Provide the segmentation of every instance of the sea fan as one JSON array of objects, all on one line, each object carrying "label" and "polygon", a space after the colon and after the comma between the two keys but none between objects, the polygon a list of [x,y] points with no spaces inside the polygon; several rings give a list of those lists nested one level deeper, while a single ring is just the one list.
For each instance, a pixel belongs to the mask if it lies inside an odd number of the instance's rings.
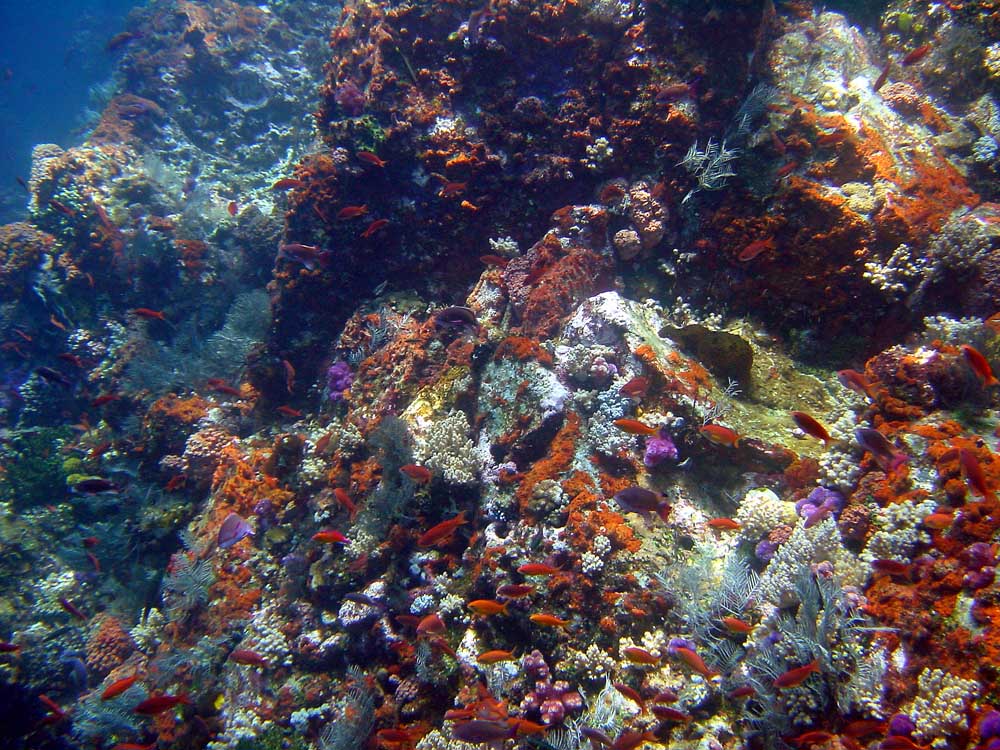
[{"label": "sea fan", "polygon": [[138,734],[140,726],[140,717],[131,711],[132,707],[145,698],[146,692],[136,685],[118,698],[111,701],[102,701],[98,690],[93,691],[83,700],[77,703],[73,712],[73,735],[84,744],[91,744],[99,740],[111,742],[133,738]]}]

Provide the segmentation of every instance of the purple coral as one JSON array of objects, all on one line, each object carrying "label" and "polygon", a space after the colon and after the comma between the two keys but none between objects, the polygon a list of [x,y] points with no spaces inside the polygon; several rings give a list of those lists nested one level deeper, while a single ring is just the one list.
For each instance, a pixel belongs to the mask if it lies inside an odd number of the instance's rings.
[{"label": "purple coral", "polygon": [[535,688],[526,695],[521,704],[521,710],[526,713],[537,712],[543,724],[550,726],[561,724],[568,714],[579,712],[583,709],[583,700],[579,692],[572,690],[568,682],[561,680],[552,681],[549,668],[542,655],[537,649],[522,657],[522,667],[529,678],[535,681]]},{"label": "purple coral", "polygon": [[823,487],[817,487],[812,490],[807,498],[798,501],[795,505],[796,512],[805,519],[803,527],[808,528],[821,522],[829,516],[838,514],[844,505],[843,497],[838,493]]},{"label": "purple coral", "polygon": [[346,116],[353,117],[359,116],[364,110],[366,103],[366,97],[363,91],[352,81],[347,81],[337,87],[334,93],[334,99]]},{"label": "purple coral", "polygon": [[344,393],[352,386],[354,379],[354,374],[349,365],[343,361],[338,361],[330,365],[326,373],[327,381],[327,393],[330,400],[335,402],[344,398]]},{"label": "purple coral", "polygon": [[678,451],[676,446],[670,436],[665,430],[661,429],[657,434],[646,441],[644,458],[643,460],[646,467],[651,469],[667,460],[674,461],[678,459]]}]

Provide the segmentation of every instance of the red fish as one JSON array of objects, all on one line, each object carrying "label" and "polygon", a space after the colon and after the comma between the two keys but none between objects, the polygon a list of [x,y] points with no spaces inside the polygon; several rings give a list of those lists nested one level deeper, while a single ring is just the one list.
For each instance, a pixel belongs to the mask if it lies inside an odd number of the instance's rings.
[{"label": "red fish", "polygon": [[246,649],[235,649],[229,655],[229,660],[242,665],[266,667],[267,663],[263,656],[252,650]]},{"label": "red fish", "polygon": [[382,229],[386,227],[390,223],[388,219],[380,218],[382,219],[377,219],[371,222],[367,228],[358,237],[368,239],[369,238]]},{"label": "red fish", "polygon": [[167,322],[163,312],[143,307],[131,309],[132,314],[145,319],[153,319]]},{"label": "red fish", "polygon": [[432,477],[430,470],[423,466],[412,464],[408,464],[400,467],[400,471],[417,483],[424,484],[430,481]]},{"label": "red fish", "polygon": [[140,714],[152,716],[174,708],[180,704],[185,704],[190,705],[190,701],[185,693],[179,696],[165,695],[151,696],[134,707],[133,711]]},{"label": "red fish", "polygon": [[91,401],[91,405],[94,409],[120,399],[120,395],[116,393],[108,393],[100,395]]},{"label": "red fish", "polygon": [[96,547],[99,543],[98,537],[94,536],[84,537],[81,541],[86,548],[92,548]]},{"label": "red fish", "polygon": [[902,66],[910,66],[922,60],[933,48],[932,44],[928,43],[918,47],[905,55],[901,62]]},{"label": "red fish", "polygon": [[692,650],[685,647],[677,647],[672,650],[677,656],[696,672],[700,674],[708,680],[718,675],[718,673],[710,669],[705,663],[701,656]]},{"label": "red fish", "polygon": [[644,700],[639,692],[633,688],[622,683],[614,683],[614,687],[626,698],[636,703],[640,708],[642,712],[646,712],[647,708]]},{"label": "red fish", "polygon": [[360,217],[367,213],[368,210],[367,205],[362,205],[358,206],[347,206],[341,209],[336,215],[336,220],[348,220]]},{"label": "red fish", "polygon": [[0,641],[0,653],[11,653],[16,651],[20,649],[20,646],[9,642],[4,641]]},{"label": "red fish", "polygon": [[934,530],[944,530],[951,526],[954,521],[954,516],[949,512],[935,512],[924,517],[922,520],[923,525]]},{"label": "red fish", "polygon": [[656,513],[663,521],[667,520],[672,507],[667,500],[663,498],[661,494],[636,486],[632,486],[619,491],[614,495],[614,499],[621,508],[627,512],[642,514]]},{"label": "red fish", "polygon": [[509,598],[520,598],[528,596],[534,593],[535,587],[528,584],[505,584],[497,588],[497,595]]},{"label": "red fish", "polygon": [[757,240],[747,245],[737,256],[737,260],[741,262],[749,262],[765,251],[775,249],[776,247],[773,237],[767,237],[769,238]]},{"label": "red fish", "polygon": [[312,246],[299,243],[290,243],[279,246],[278,259],[300,263],[308,270],[313,270],[319,267],[328,267],[331,261],[332,255],[328,250],[321,249],[316,246]]},{"label": "red fish", "polygon": [[505,661],[512,661],[515,657],[511,651],[497,650],[492,650],[481,653],[477,657],[477,662],[481,664],[493,664]]},{"label": "red fish", "polygon": [[728,447],[739,447],[739,443],[741,436],[735,431],[722,425],[710,424],[706,424],[699,429],[699,433],[711,442]]},{"label": "red fish", "polygon": [[744,634],[749,633],[752,629],[752,625],[738,618],[730,616],[727,616],[720,619],[722,623],[731,633],[740,634]]},{"label": "red fish", "polygon": [[438,614],[430,614],[419,620],[416,626],[416,631],[418,635],[443,635],[446,631],[446,625]]},{"label": "red fish", "polygon": [[478,614],[486,616],[501,614],[505,615],[509,614],[507,603],[501,603],[494,600],[482,599],[478,599],[469,602],[467,605],[469,609]]},{"label": "red fish", "polygon": [[458,528],[466,523],[465,511],[462,511],[456,516],[441,522],[433,526],[418,537],[417,542],[417,547],[427,547],[434,546],[446,540],[450,540]]},{"label": "red fish", "polygon": [[1000,385],[1000,381],[996,378],[988,361],[984,355],[972,346],[962,344],[961,349],[962,353],[970,367],[981,381],[984,387]]},{"label": "red fish", "polygon": [[299,179],[293,178],[282,178],[275,182],[271,187],[272,190],[286,190],[296,188],[302,188],[306,186],[305,182]]},{"label": "red fish", "polygon": [[887,81],[892,65],[891,60],[885,64],[885,65],[873,85],[873,91],[877,92]]},{"label": "red fish", "polygon": [[339,504],[347,510],[352,521],[358,512],[358,507],[352,500],[346,491],[341,488],[334,488],[334,495]]},{"label": "red fish", "polygon": [[658,434],[658,428],[649,426],[638,420],[627,418],[614,420],[613,424],[619,429],[628,434],[644,436],[652,436]]},{"label": "red fish", "polygon": [[846,369],[837,372],[839,382],[845,387],[857,393],[871,398],[873,397],[874,385],[864,374],[852,369]]},{"label": "red fish", "polygon": [[94,568],[95,573],[101,574],[101,568],[100,563],[97,557],[91,552],[87,551],[86,556],[91,563]]},{"label": "red fish", "polygon": [[356,155],[358,159],[366,163],[380,168],[384,168],[387,162],[371,152],[367,151],[358,151]]},{"label": "red fish", "polygon": [[168,492],[173,492],[183,488],[187,480],[187,474],[180,474],[171,478],[164,486],[164,490]]},{"label": "red fish", "polygon": [[627,647],[621,650],[627,660],[636,664],[649,665],[654,665],[659,663],[660,659],[645,649],[638,647]]},{"label": "red fish", "polygon": [[338,543],[347,544],[350,540],[343,534],[336,530],[324,530],[316,533],[311,537],[313,541],[324,543]]},{"label": "red fish", "polygon": [[81,369],[85,367],[83,360],[79,356],[69,353],[59,353],[57,358],[68,363],[73,366]]},{"label": "red fish", "polygon": [[806,747],[827,742],[835,737],[832,733],[821,730],[813,730],[801,734],[788,740],[790,743],[799,747]]},{"label": "red fish", "polygon": [[480,262],[488,266],[493,266],[501,268],[505,268],[508,264],[510,259],[497,255],[487,254],[479,257]]},{"label": "red fish", "polygon": [[807,434],[823,442],[828,446],[832,439],[827,429],[820,422],[810,415],[804,412],[798,411],[792,411],[791,416],[793,420],[800,429]]},{"label": "red fish", "polygon": [[539,614],[533,614],[528,617],[533,622],[537,624],[549,627],[559,627],[564,629],[568,629],[569,621],[550,614],[541,613]]},{"label": "red fish", "polygon": [[736,521],[730,518],[722,517],[724,518],[717,518],[711,519],[706,523],[710,528],[724,530],[737,530],[741,528],[740,524]]},{"label": "red fish", "polygon": [[54,199],[50,199],[48,202],[49,206],[68,217],[75,217],[77,211]]},{"label": "red fish", "polygon": [[727,696],[731,699],[735,699],[749,697],[755,695],[755,689],[751,686],[745,685],[731,691]]},{"label": "red fish", "polygon": [[648,394],[650,385],[649,379],[643,376],[636,376],[631,379],[618,390],[620,394],[630,398],[643,398]]},{"label": "red fish", "polygon": [[819,659],[814,659],[813,661],[805,665],[791,669],[780,675],[773,682],[773,687],[780,689],[788,688],[792,688],[802,684],[811,674],[820,672],[819,663]]},{"label": "red fish", "polygon": [[133,674],[131,676],[117,680],[107,687],[101,694],[101,700],[105,701],[115,697],[123,693],[131,687],[139,678],[139,674]]},{"label": "red fish", "polygon": [[88,619],[87,615],[75,605],[64,597],[60,597],[59,600],[60,606],[67,612],[78,619],[85,621]]},{"label": "red fish", "polygon": [[229,215],[235,217],[238,212],[238,205],[236,201],[230,201],[227,207],[227,212],[228,210]]},{"label": "red fish", "polygon": [[276,408],[276,411],[281,414],[293,418],[301,418],[304,414],[299,410],[298,410],[286,405],[283,405]]},{"label": "red fish", "polygon": [[523,575],[530,576],[550,576],[562,572],[561,568],[542,563],[525,563],[518,567],[517,571]]},{"label": "red fish", "polygon": [[996,493],[988,487],[986,477],[978,460],[973,452],[962,448],[959,452],[959,461],[962,474],[965,479],[970,490],[975,495],[980,496],[992,503],[997,503]]},{"label": "red fish", "polygon": [[291,394],[293,392],[294,388],[296,372],[294,367],[286,358],[281,360],[285,375],[285,382],[287,391]]},{"label": "red fish", "polygon": [[609,746],[609,750],[633,750],[645,742],[660,742],[659,738],[651,731],[646,731],[642,732],[630,730],[625,730]]},{"label": "red fish", "polygon": [[658,719],[662,721],[679,722],[686,722],[690,721],[692,717],[677,709],[668,706],[658,705],[653,705],[650,710],[653,715]]},{"label": "red fish", "polygon": [[881,469],[890,475],[909,461],[909,457],[900,451],[895,450],[886,437],[876,429],[863,427],[855,429],[855,439],[861,447],[871,453],[874,459]]}]

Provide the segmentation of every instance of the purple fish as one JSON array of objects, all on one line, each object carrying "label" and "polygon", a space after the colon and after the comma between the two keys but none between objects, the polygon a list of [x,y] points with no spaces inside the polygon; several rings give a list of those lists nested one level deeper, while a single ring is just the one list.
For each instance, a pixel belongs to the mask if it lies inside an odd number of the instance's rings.
[{"label": "purple fish", "polygon": [[236,513],[230,513],[223,522],[219,530],[217,543],[220,548],[228,548],[234,545],[242,539],[254,534],[253,530],[246,520]]},{"label": "purple fish", "polygon": [[477,744],[501,741],[512,737],[515,732],[505,722],[479,719],[474,719],[455,724],[453,728],[453,738]]},{"label": "purple fish", "polygon": [[671,509],[670,505],[660,494],[637,486],[633,486],[620,491],[613,496],[620,507],[627,512],[632,512],[645,515],[652,513],[659,515],[662,520],[666,520]]},{"label": "purple fish", "polygon": [[891,473],[909,461],[909,457],[894,448],[882,433],[872,428],[856,428],[855,433],[856,441],[862,448],[870,452],[875,460],[883,471]]}]

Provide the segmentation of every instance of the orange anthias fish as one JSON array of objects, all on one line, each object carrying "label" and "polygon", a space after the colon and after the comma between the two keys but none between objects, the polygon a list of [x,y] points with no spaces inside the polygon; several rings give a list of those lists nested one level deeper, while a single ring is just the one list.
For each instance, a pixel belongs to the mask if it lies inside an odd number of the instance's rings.
[{"label": "orange anthias fish", "polygon": [[334,496],[340,505],[347,510],[352,521],[358,512],[358,508],[345,490],[341,488],[334,488]]},{"label": "orange anthias fish", "polygon": [[132,314],[145,319],[153,319],[167,322],[163,312],[143,307],[131,309]]},{"label": "orange anthias fish", "polygon": [[368,210],[367,205],[361,205],[359,206],[347,206],[341,209],[336,215],[336,219],[341,220],[348,220],[360,217],[366,214]]},{"label": "orange anthias fish", "polygon": [[741,436],[735,431],[722,425],[710,424],[706,424],[699,429],[699,433],[711,442],[728,447],[739,447],[739,443]]},{"label": "orange anthias fish", "polygon": [[616,419],[613,424],[619,429],[628,434],[644,436],[651,436],[658,434],[658,428],[649,426],[638,420],[628,418]]},{"label": "orange anthias fish", "polygon": [[981,465],[973,452],[964,448],[959,451],[959,461],[962,474],[965,478],[970,491],[974,494],[982,497],[989,502],[996,503],[997,499],[995,492],[989,488]]},{"label": "orange anthias fish", "polygon": [[567,629],[569,625],[569,621],[550,614],[533,614],[528,618],[533,622],[540,625],[552,627],[559,627],[565,629]]},{"label": "orange anthias fish", "polygon": [[477,657],[477,662],[481,664],[493,664],[505,661],[510,661],[515,658],[512,651],[496,650],[492,650],[481,653]]},{"label": "orange anthias fish", "polygon": [[276,411],[282,415],[294,418],[299,418],[303,416],[303,413],[299,410],[298,410],[286,405],[283,405],[276,408]]},{"label": "orange anthias fish", "polygon": [[505,584],[497,588],[497,595],[509,598],[521,598],[532,595],[535,590],[534,586],[527,584]]},{"label": "orange anthias fish", "polygon": [[488,616],[498,614],[509,615],[507,603],[501,603],[494,600],[481,599],[468,602],[468,608],[480,615]]},{"label": "orange anthias fish", "polygon": [[961,349],[962,353],[973,372],[979,377],[984,387],[1000,385],[1000,381],[996,378],[988,361],[984,355],[972,346],[962,344]]},{"label": "orange anthias fish", "polygon": [[347,544],[350,540],[343,534],[336,530],[324,530],[314,534],[311,540],[323,543],[338,543]]},{"label": "orange anthias fish", "polygon": [[517,571],[523,575],[530,576],[550,576],[562,572],[561,568],[542,563],[525,563],[518,567]]},{"label": "orange anthias fish", "polygon": [[227,207],[227,212],[228,210],[229,215],[235,217],[238,212],[238,205],[236,201],[230,201]]},{"label": "orange anthias fish", "polygon": [[639,692],[633,688],[623,683],[614,683],[613,686],[625,697],[639,705],[642,712],[646,712],[647,708],[644,700]]},{"label": "orange anthias fish", "polygon": [[435,613],[426,616],[418,621],[416,628],[417,635],[440,635],[446,633],[446,628],[445,624],[439,615]]},{"label": "orange anthias fish", "polygon": [[413,480],[419,483],[424,484],[430,481],[432,477],[430,470],[423,466],[412,464],[408,464],[400,467],[400,471]]},{"label": "orange anthias fish", "polygon": [[805,665],[791,669],[776,678],[773,683],[774,687],[779,689],[792,688],[802,684],[811,674],[820,672],[819,663],[818,659],[814,659],[813,661]]},{"label": "orange anthias fish", "polygon": [[302,180],[294,178],[282,178],[275,182],[271,187],[272,190],[286,190],[296,188],[302,188],[306,186],[306,183]]},{"label": "orange anthias fish", "polygon": [[368,226],[358,237],[367,239],[371,237],[390,223],[388,219],[382,218],[372,221]]},{"label": "orange anthias fish", "polygon": [[904,56],[901,62],[903,66],[913,65],[923,59],[933,48],[932,44],[928,43],[914,49]]},{"label": "orange anthias fish", "polygon": [[151,696],[137,705],[133,710],[136,713],[147,715],[155,715],[171,709],[180,704],[190,704],[190,700],[183,694],[178,696],[168,695]]},{"label": "orange anthias fish", "polygon": [[628,661],[638,664],[645,665],[654,665],[659,663],[660,659],[645,649],[638,647],[627,647],[622,649],[622,653]]},{"label": "orange anthias fish", "polygon": [[839,382],[845,387],[857,393],[872,398],[874,391],[874,383],[869,380],[864,374],[852,369],[846,369],[837,372]]},{"label": "orange anthias fish", "polygon": [[464,510],[456,516],[441,522],[433,526],[418,537],[417,542],[418,547],[428,547],[433,546],[445,540],[449,540],[458,528],[467,523]]},{"label": "orange anthias fish", "polygon": [[737,260],[741,262],[749,262],[765,251],[775,249],[776,247],[773,237],[767,237],[769,238],[757,240],[747,245],[737,256]]},{"label": "orange anthias fish", "polygon": [[367,151],[358,151],[356,155],[358,159],[366,163],[380,168],[384,168],[387,162],[371,152]]},{"label": "orange anthias fish", "polygon": [[120,679],[114,682],[105,689],[101,695],[101,700],[105,701],[115,697],[123,693],[131,687],[139,678],[139,674],[134,674],[128,677]]},{"label": "orange anthias fish", "polygon": [[640,398],[645,397],[648,393],[650,385],[649,379],[644,376],[636,376],[631,379],[619,389],[619,394],[632,398]]},{"label": "orange anthias fish", "polygon": [[710,528],[724,530],[737,530],[741,528],[740,524],[733,519],[725,517],[721,518],[710,519],[707,524]]},{"label": "orange anthias fish", "polygon": [[721,618],[721,621],[727,630],[733,633],[740,634],[749,633],[752,629],[752,625],[736,617],[728,616]]},{"label": "orange anthias fish", "polygon": [[235,649],[229,655],[229,660],[242,665],[266,667],[267,663],[263,656],[252,650],[246,649]]},{"label": "orange anthias fish", "polygon": [[705,663],[701,656],[691,649],[684,647],[678,647],[673,649],[673,653],[675,654],[690,667],[696,672],[700,674],[707,679],[715,677],[718,673],[710,669]]},{"label": "orange anthias fish", "polygon": [[807,413],[799,411],[792,411],[791,416],[796,425],[805,433],[823,442],[828,446],[832,439],[827,429],[817,420]]}]

